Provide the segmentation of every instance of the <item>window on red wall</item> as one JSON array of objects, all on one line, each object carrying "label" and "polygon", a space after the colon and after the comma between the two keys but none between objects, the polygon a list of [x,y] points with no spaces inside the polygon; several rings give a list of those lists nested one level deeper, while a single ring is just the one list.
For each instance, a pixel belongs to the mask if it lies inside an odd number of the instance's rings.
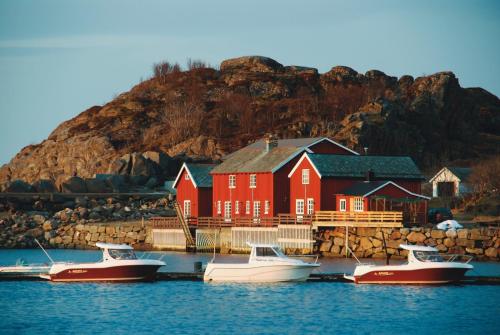
[{"label": "window on red wall", "polygon": [[234,175],[229,175],[229,188],[235,188],[236,186],[236,176]]},{"label": "window on red wall", "polygon": [[235,201],[235,214],[239,214],[239,209],[240,205],[238,204],[240,204],[239,201]]},{"label": "window on red wall", "polygon": [[250,177],[250,183],[249,187],[252,188],[256,188],[257,181],[256,180],[256,176],[255,174],[251,174]]},{"label": "window on red wall", "polygon": [[250,214],[250,201],[246,201],[245,215],[246,213],[247,215]]},{"label": "window on red wall", "polygon": [[353,203],[354,207],[354,211],[361,212],[364,210],[363,202],[363,198],[361,197],[355,197]]},{"label": "window on red wall", "polygon": [[219,201],[221,200],[217,201],[217,214],[221,214],[221,201]]},{"label": "window on red wall", "polygon": [[264,206],[264,214],[269,214],[270,206],[270,202],[267,200],[266,199]]},{"label": "window on red wall", "polygon": [[346,211],[346,199],[340,199],[339,204],[339,210],[342,211]]},{"label": "window on red wall", "polygon": [[309,169],[303,169],[302,172],[302,184],[309,184]]},{"label": "window on red wall", "polygon": [[312,198],[308,198],[307,201],[307,213],[308,215],[312,215],[314,211],[314,199]]}]

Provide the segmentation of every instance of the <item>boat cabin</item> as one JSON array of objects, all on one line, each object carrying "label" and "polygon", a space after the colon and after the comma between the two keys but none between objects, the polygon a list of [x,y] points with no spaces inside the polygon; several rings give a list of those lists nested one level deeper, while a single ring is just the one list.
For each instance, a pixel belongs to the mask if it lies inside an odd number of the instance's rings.
[{"label": "boat cabin", "polygon": [[444,261],[442,257],[436,248],[427,246],[405,245],[399,245],[403,249],[408,250],[408,263],[423,262],[442,262]]},{"label": "boat cabin", "polygon": [[137,259],[132,247],[128,245],[124,244],[119,244],[103,243],[99,242],[95,245],[102,249],[103,255],[103,261],[118,260],[133,260]]}]

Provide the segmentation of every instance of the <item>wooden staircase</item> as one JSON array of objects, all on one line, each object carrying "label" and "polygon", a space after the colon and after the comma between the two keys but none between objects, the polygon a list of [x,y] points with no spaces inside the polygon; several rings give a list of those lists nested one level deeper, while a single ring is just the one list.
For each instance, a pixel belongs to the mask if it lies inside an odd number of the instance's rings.
[{"label": "wooden staircase", "polygon": [[174,202],[174,206],[176,213],[177,217],[182,228],[183,229],[186,240],[186,246],[188,250],[194,250],[196,247],[196,243],[192,235],[188,225],[184,217],[183,212],[181,207],[177,201]]}]

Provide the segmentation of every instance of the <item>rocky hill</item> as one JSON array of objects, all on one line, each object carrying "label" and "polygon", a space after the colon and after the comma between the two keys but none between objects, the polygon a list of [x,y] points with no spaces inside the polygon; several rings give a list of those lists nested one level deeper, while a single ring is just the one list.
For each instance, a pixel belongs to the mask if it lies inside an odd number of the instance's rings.
[{"label": "rocky hill", "polygon": [[[398,79],[373,69],[362,75],[349,67],[337,66],[322,75],[314,68],[283,65],[269,58],[253,56],[225,60],[218,70],[194,62],[187,71],[180,71],[178,67],[165,63],[155,66],[155,75],[103,106],[93,106],[72,119],[62,123],[41,144],[26,146],[7,164],[0,169],[0,184],[20,178],[30,183],[40,179],[59,181],[69,176],[92,177],[97,173],[141,174],[153,172],[164,177],[174,174],[179,162],[186,159],[213,160],[271,132],[282,138],[313,136],[329,136],[363,153],[365,147],[372,154],[398,154],[411,155],[421,167],[428,168],[447,161],[470,160],[500,154],[500,101],[496,96],[480,88],[462,88],[452,72],[443,72],[417,78],[405,76]],[[175,165],[170,157],[178,158]]]}]

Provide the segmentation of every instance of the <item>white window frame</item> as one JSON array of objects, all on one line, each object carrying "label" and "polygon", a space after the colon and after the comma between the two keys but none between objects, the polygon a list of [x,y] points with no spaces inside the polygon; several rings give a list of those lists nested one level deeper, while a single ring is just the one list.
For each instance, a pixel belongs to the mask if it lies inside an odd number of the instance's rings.
[{"label": "white window frame", "polygon": [[257,175],[255,174],[251,174],[250,176],[249,187],[252,188],[256,188],[257,184]]},{"label": "white window frame", "polygon": [[232,189],[236,188],[236,175],[229,175],[229,188]]},{"label": "white window frame", "polygon": [[219,199],[217,202],[217,214],[221,214],[221,202]]},{"label": "white window frame", "polygon": [[312,198],[308,198],[307,201],[307,215],[312,215],[314,212],[314,199]]},{"label": "white window frame", "polygon": [[269,200],[265,200],[264,207],[264,214],[269,214],[270,206],[270,202]]},{"label": "white window frame", "polygon": [[296,199],[296,215],[303,215],[304,213],[304,199]]},{"label": "white window frame", "polygon": [[231,201],[225,201],[224,204],[224,216],[225,220],[231,220],[232,214],[232,206]]},{"label": "white window frame", "polygon": [[353,202],[353,210],[356,212],[363,212],[364,210],[364,202],[362,197],[354,197]]},{"label": "white window frame", "polygon": [[184,176],[185,181],[186,180],[190,180],[189,173],[186,172]]},{"label": "white window frame", "polygon": [[254,201],[253,206],[253,217],[255,218],[259,218],[261,213],[261,210],[260,201]]},{"label": "white window frame", "polygon": [[184,200],[183,208],[183,212],[184,218],[188,218],[191,217],[191,200]]},{"label": "white window frame", "polygon": [[240,214],[239,207],[240,209],[240,203],[239,201],[235,201],[235,214]]},{"label": "white window frame", "polygon": [[248,199],[246,202],[245,214],[249,215],[250,213],[250,202]]},{"label": "white window frame", "polygon": [[339,204],[339,211],[345,212],[347,208],[347,203],[346,199],[340,199]]},{"label": "white window frame", "polygon": [[304,185],[308,185],[309,183],[310,170],[308,169],[302,169],[302,184]]}]

